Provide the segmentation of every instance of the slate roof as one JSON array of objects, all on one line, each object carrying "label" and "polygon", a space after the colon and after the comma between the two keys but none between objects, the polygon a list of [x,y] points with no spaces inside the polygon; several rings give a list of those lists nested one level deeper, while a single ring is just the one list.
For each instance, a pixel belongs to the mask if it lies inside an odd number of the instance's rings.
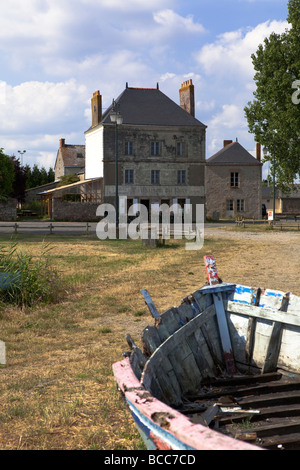
[{"label": "slate roof", "polygon": [[77,145],[65,144],[64,146],[59,148],[58,153],[60,150],[64,164],[65,167],[83,167],[85,164],[85,145]]},{"label": "slate roof", "polygon": [[[141,126],[145,125],[162,126],[184,126],[207,127],[201,122],[183,109],[163,93],[157,88],[135,88],[127,87],[115,101],[118,105],[118,109],[123,117],[123,124]],[[105,112],[99,125],[106,124],[111,124],[109,115],[112,109],[112,104]]]},{"label": "slate roof", "polygon": [[223,148],[215,154],[205,161],[207,165],[249,165],[261,165],[261,163],[254,157],[238,142],[233,142]]},{"label": "slate roof", "polygon": [[[280,190],[276,190],[276,197],[283,198],[293,198],[300,199],[300,184],[295,184],[295,189],[290,192],[290,194],[285,194]],[[262,197],[265,198],[272,198],[273,196],[273,187],[266,186],[262,186]]]}]

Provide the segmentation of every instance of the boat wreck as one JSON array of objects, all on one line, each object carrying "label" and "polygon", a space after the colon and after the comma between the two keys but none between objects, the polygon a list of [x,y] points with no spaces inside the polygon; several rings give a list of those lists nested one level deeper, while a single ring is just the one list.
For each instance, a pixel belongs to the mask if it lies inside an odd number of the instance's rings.
[{"label": "boat wreck", "polygon": [[205,256],[208,283],[183,299],[179,306],[170,308],[161,314],[157,310],[147,290],[141,291],[154,319],[154,325],[146,327],[142,333],[142,348],[138,347],[128,334],[126,339],[131,349],[120,362],[112,364],[116,382],[148,449],[173,450],[248,450],[271,449],[300,449],[300,297],[289,293],[222,282],[218,276],[214,256]]}]

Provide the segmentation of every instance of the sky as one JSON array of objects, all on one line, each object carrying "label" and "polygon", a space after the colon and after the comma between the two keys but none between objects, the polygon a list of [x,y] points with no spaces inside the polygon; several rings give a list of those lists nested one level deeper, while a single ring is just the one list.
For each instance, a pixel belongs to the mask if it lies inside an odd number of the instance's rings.
[{"label": "sky", "polygon": [[[64,138],[67,144],[85,144],[84,132],[91,126],[90,100],[94,91],[100,90],[104,110],[125,89],[127,81],[130,87],[155,88],[158,82],[161,91],[179,104],[179,89],[183,81],[191,78],[195,87],[196,117],[207,126],[206,159],[222,148],[223,140],[238,140],[242,146],[255,156],[255,141],[248,128],[243,109],[252,98],[255,87],[251,55],[271,32],[282,33],[287,27],[287,0],[10,0],[1,3],[0,16],[0,146],[6,154],[20,156],[17,150],[26,151],[22,158],[22,164],[54,167],[60,138]],[[264,167],[263,177],[267,176],[268,169]]]}]

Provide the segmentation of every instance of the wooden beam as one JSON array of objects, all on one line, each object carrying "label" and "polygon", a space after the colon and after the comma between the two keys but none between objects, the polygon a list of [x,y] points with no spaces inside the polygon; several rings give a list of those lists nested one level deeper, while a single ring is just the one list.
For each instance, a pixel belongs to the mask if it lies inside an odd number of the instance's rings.
[{"label": "wooden beam", "polygon": [[142,289],[141,292],[144,297],[146,303],[148,307],[153,318],[158,319],[160,318],[160,315],[156,308],[152,299],[149,293],[146,289]]},{"label": "wooden beam", "polygon": [[[212,294],[216,311],[217,319],[221,340],[225,363],[227,372],[231,375],[233,375],[236,373],[236,369],[228,326],[221,292],[216,292]],[[215,259],[213,255],[204,257],[208,280],[210,285],[213,286],[220,283],[220,280],[217,271]]]},{"label": "wooden beam", "polygon": [[293,313],[285,312],[278,310],[259,307],[244,304],[240,304],[234,301],[225,301],[225,308],[228,312],[247,316],[257,318],[264,320],[268,320],[282,323],[295,326],[300,326],[300,316]]}]

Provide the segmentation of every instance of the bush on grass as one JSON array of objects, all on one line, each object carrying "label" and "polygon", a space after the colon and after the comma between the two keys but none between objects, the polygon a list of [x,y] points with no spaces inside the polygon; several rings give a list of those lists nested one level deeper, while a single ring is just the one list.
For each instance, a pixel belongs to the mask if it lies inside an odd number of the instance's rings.
[{"label": "bush on grass", "polygon": [[21,307],[30,306],[39,303],[51,303],[57,301],[58,297],[58,278],[57,271],[50,266],[48,261],[49,245],[43,246],[41,254],[34,257],[21,249],[18,249],[17,243],[8,248],[0,247],[0,272],[5,273],[4,277],[9,278],[9,282],[0,291],[0,299],[2,302],[13,303]]}]

